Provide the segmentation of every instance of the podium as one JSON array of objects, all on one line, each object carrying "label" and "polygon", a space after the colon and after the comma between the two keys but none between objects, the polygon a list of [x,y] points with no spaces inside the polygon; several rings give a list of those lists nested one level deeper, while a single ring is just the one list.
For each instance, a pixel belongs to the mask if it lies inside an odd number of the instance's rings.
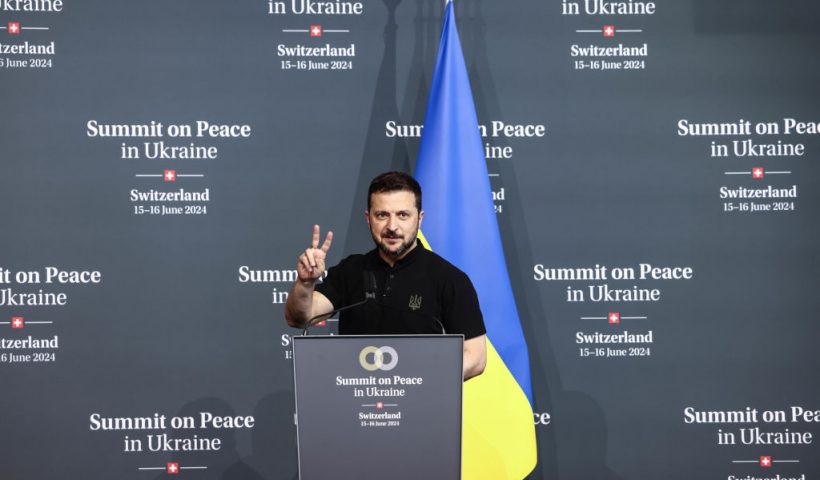
[{"label": "podium", "polygon": [[299,473],[301,480],[334,479],[459,479],[461,472],[463,335],[380,335],[376,336],[297,336],[293,338],[293,355]]}]

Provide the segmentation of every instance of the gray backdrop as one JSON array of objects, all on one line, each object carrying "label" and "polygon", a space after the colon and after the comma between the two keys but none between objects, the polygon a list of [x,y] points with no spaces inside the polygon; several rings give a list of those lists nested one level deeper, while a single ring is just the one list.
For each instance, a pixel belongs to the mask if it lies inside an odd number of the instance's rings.
[{"label": "gray backdrop", "polygon": [[[4,2],[0,8],[0,195],[2,199],[0,247],[0,478],[163,478],[174,463],[190,478],[289,479],[296,475],[290,344],[281,309],[299,252],[308,245],[314,222],[336,233],[329,261],[371,248],[363,217],[366,183],[381,170],[414,168],[419,138],[410,126],[421,125],[441,26],[442,2],[422,0],[335,2],[65,0],[60,3]],[[530,353],[540,460],[532,478],[587,479],[820,477],[817,440],[820,400],[817,378],[818,296],[818,110],[820,6],[808,0],[597,2],[457,0],[457,19],[480,122],[487,127],[488,162],[508,264]],[[493,135],[493,123],[544,126],[544,136]],[[197,136],[197,124],[247,126],[244,136]],[[180,149],[175,158],[154,158],[156,143]],[[253,427],[236,426],[236,416],[254,418]],[[641,277],[641,263],[661,269]],[[232,419],[201,424],[207,414]],[[584,276],[598,264],[607,275]],[[637,341],[629,344],[603,343],[614,338]],[[154,121],[163,129],[137,129]],[[654,300],[634,300],[654,290]]]}]

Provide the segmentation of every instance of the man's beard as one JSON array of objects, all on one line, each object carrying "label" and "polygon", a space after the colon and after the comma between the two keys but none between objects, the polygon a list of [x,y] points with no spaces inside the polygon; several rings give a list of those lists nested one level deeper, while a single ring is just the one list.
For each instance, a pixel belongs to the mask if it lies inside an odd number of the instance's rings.
[{"label": "man's beard", "polygon": [[[382,242],[378,241],[375,236],[372,234],[374,242],[379,249],[387,255],[393,257],[399,257],[408,250],[415,244],[416,238],[418,234],[418,230],[411,238],[408,242],[404,242],[399,248],[394,251],[390,250],[388,246]],[[382,239],[391,238],[403,238],[399,236],[383,236]]]}]

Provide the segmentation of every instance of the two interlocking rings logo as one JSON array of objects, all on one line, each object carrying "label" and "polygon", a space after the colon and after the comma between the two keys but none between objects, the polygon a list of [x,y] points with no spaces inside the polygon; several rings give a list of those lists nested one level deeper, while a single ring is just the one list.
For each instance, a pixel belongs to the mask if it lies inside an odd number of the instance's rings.
[{"label": "two interlocking rings logo", "polygon": [[[392,370],[397,365],[398,357],[396,350],[392,347],[386,346],[381,347],[367,346],[359,353],[359,360],[360,364],[365,370],[370,371],[380,370],[387,371]],[[369,358],[372,353],[372,362]],[[388,357],[386,362],[385,356]]]}]

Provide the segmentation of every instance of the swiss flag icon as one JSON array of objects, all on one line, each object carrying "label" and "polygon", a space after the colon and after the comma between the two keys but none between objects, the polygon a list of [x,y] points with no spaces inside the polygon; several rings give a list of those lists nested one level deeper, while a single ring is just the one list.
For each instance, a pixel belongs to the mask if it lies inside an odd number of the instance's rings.
[{"label": "swiss flag icon", "polygon": [[16,329],[20,329],[24,328],[25,322],[24,317],[20,317],[16,316],[11,318],[11,324],[12,328]]},{"label": "swiss flag icon", "polygon": [[177,175],[175,170],[165,170],[164,173],[163,177],[165,182],[175,182],[176,180]]},{"label": "swiss flag icon", "polygon": [[15,35],[19,35],[21,32],[20,22],[8,22],[7,26],[7,30],[9,34]]},{"label": "swiss flag icon", "polygon": [[753,167],[752,170],[752,177],[756,179],[759,179],[764,178],[765,172],[763,167]]},{"label": "swiss flag icon", "polygon": [[605,25],[602,30],[604,38],[605,37],[614,37],[615,35],[616,30],[614,25]]},{"label": "swiss flag icon", "polygon": [[613,324],[619,324],[621,319],[620,313],[618,312],[610,312],[608,315],[608,323]]},{"label": "swiss flag icon", "polygon": [[376,408],[379,409],[385,408],[384,407],[384,406],[383,402],[377,402],[376,404]]},{"label": "swiss flag icon", "polygon": [[179,473],[179,464],[176,462],[168,462],[166,466],[166,473],[169,474],[173,474],[175,475]]},{"label": "swiss flag icon", "polygon": [[767,455],[765,456],[760,456],[759,461],[760,466],[763,467],[771,467],[772,465],[772,457]]},{"label": "swiss flag icon", "polygon": [[310,28],[310,36],[313,37],[321,37],[323,34],[323,29],[321,25],[311,25]]}]

